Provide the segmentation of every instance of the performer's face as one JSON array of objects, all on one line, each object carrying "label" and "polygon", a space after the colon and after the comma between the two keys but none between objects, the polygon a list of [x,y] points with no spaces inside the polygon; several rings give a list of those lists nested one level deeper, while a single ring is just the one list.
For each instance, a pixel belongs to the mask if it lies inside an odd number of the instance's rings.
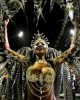
[{"label": "performer's face", "polygon": [[36,41],[34,45],[33,49],[36,54],[45,54],[48,47],[48,46],[44,40],[40,39]]}]

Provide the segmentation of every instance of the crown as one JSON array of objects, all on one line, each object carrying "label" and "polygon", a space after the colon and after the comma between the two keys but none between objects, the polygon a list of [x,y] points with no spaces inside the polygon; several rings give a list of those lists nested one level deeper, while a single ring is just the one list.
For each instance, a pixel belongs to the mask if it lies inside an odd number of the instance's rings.
[{"label": "crown", "polygon": [[45,42],[48,46],[49,42],[47,37],[45,37],[44,33],[39,33],[39,30],[37,31],[38,33],[36,35],[35,33],[33,37],[32,38],[31,43],[31,47],[33,47],[35,42],[40,39],[45,41]]}]

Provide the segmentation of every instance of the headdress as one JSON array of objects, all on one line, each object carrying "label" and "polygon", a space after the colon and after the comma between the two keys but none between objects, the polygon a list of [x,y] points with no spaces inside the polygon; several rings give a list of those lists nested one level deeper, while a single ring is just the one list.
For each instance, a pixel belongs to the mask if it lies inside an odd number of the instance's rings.
[{"label": "headdress", "polygon": [[31,42],[31,47],[33,47],[35,42],[40,39],[45,41],[45,42],[48,46],[49,42],[47,37],[45,37],[44,33],[39,33],[39,30],[37,34],[34,34],[34,38],[33,36]]}]

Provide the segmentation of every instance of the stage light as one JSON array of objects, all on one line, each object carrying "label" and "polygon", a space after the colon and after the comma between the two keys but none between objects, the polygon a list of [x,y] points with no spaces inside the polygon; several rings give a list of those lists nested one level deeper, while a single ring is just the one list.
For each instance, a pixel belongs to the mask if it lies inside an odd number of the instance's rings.
[{"label": "stage light", "polygon": [[71,29],[70,32],[71,35],[75,35],[75,30],[73,29]]},{"label": "stage light", "polygon": [[21,30],[20,33],[19,32],[18,37],[22,37],[23,36],[23,32]]}]

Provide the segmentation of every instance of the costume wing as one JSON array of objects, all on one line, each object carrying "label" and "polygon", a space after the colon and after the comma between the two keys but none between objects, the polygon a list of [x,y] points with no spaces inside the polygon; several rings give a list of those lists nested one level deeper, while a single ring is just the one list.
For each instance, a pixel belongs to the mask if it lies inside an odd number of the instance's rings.
[{"label": "costume wing", "polygon": [[7,60],[5,54],[4,55],[1,51],[0,54],[0,100],[3,95],[4,97],[5,90],[6,82],[8,75],[7,69],[6,68]]},{"label": "costume wing", "polygon": [[[77,50],[73,53],[71,57],[67,58],[65,62],[63,63],[61,67],[58,67],[57,71],[57,75],[55,81],[55,94],[58,100],[61,92],[62,93],[63,93],[64,98],[67,100],[71,100],[73,98],[73,94],[72,90],[76,88],[75,94],[77,92],[79,92],[80,80],[80,33],[78,29],[78,35],[77,33],[78,37],[77,42],[78,43],[77,48]],[[75,87],[78,86],[78,88]],[[73,84],[74,81],[74,86]]]},{"label": "costume wing", "polygon": [[77,36],[78,34],[77,39],[78,37],[77,41],[78,45],[77,43],[77,49],[74,53],[69,60],[70,65],[71,63],[72,68],[74,71],[76,78],[76,83],[79,87],[80,85],[80,31],[78,29],[78,33]]},{"label": "costume wing", "polygon": [[[61,93],[63,93],[63,95],[65,99],[66,100],[71,100],[73,98],[72,91],[72,76],[69,65],[67,61],[67,60],[63,62],[65,63],[61,63],[63,64],[57,67],[56,76],[54,84],[55,97],[56,95],[57,100],[61,99],[60,98]],[[60,54],[57,50],[53,49],[53,52],[55,57],[59,55]]]},{"label": "costume wing", "polygon": [[[1,70],[0,71],[0,94],[1,100],[24,100],[25,90],[26,92],[25,88],[26,89],[25,72],[23,68],[23,66],[27,67],[28,66],[25,62],[25,65],[24,62],[20,62],[20,60],[16,59],[11,55],[8,55],[7,62],[5,63],[6,62],[0,63],[0,66],[3,66]],[[26,56],[27,56],[30,50],[30,48],[26,47],[24,47],[22,48],[17,52],[22,54]],[[6,76],[7,75],[9,76]]]}]

